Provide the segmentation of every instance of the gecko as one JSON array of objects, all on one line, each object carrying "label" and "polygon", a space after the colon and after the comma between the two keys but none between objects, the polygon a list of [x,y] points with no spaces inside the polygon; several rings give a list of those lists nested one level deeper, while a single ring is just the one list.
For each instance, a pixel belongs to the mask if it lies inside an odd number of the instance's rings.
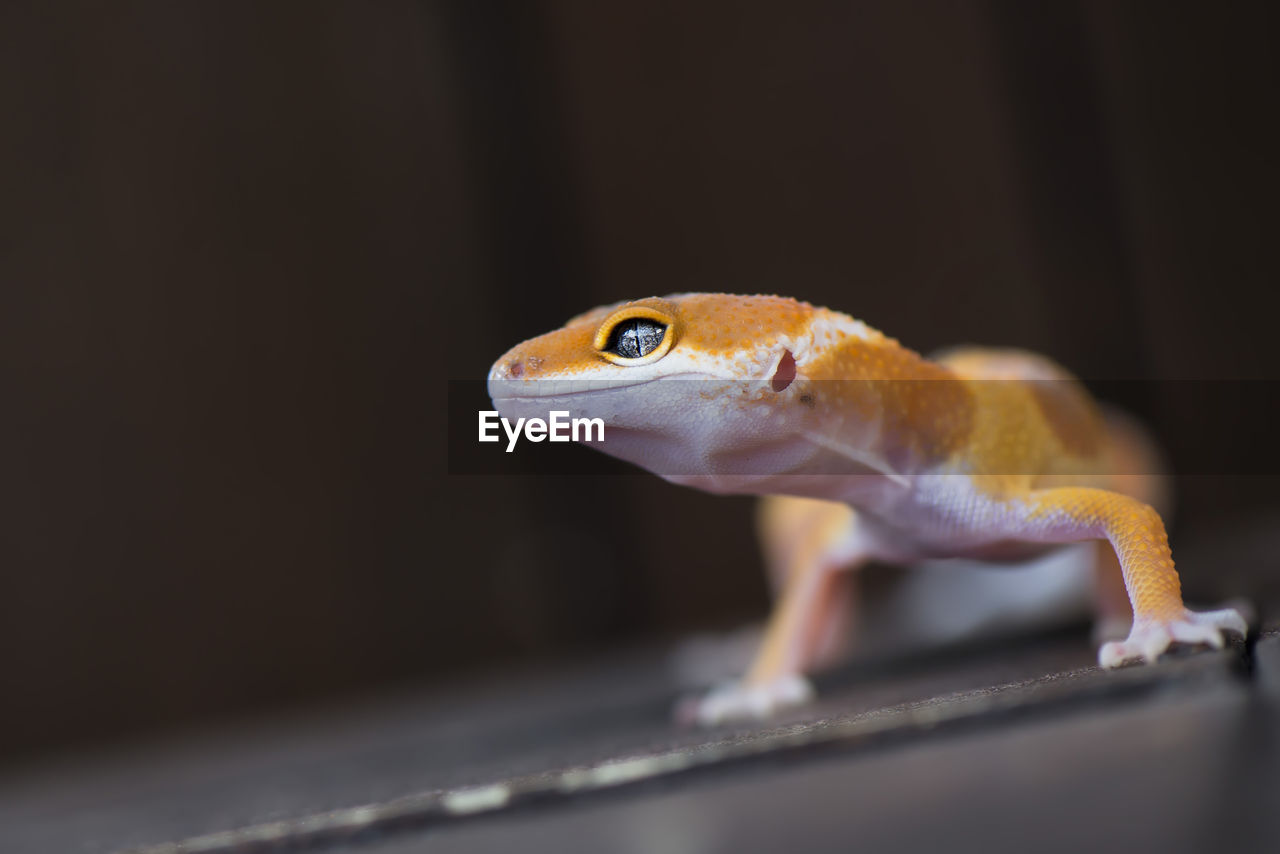
[{"label": "gecko", "polygon": [[1046,357],[1020,350],[964,347],[928,359],[849,315],[780,296],[688,293],[616,303],[578,315],[556,330],[517,345],[496,361],[488,375],[488,392],[503,418],[546,416],[551,409],[604,420],[604,437],[590,446],[675,482],[713,493],[761,495],[758,529],[766,561],[779,591],[758,650],[745,675],[681,705],[684,716],[703,725],[763,717],[814,698],[809,674],[846,629],[851,570],[871,561],[902,565],[933,558],[1024,559],[1065,544],[1095,541],[1098,617],[1129,629],[1097,651],[1101,668],[1155,660],[1175,644],[1223,647],[1223,631],[1245,634],[1247,623],[1236,609],[1195,612],[1185,606],[1158,503],[1163,481],[1153,469],[1146,439],[1133,422],[1105,412],[1074,376]]}]

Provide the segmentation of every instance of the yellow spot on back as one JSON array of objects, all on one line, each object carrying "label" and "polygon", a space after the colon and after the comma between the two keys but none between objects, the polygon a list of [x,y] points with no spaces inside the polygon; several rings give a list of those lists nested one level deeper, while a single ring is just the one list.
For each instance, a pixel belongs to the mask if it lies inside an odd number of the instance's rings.
[{"label": "yellow spot on back", "polygon": [[1065,477],[1080,479],[1089,474],[1100,474],[1098,463],[1104,447],[1105,427],[1091,399],[1075,377],[1047,358],[1023,351],[968,348],[947,353],[939,360],[962,377],[979,403],[970,456],[971,465],[982,478],[976,482],[988,493],[1030,488]]},{"label": "yellow spot on back", "polygon": [[827,405],[842,406],[864,418],[883,412],[885,433],[898,443],[890,452],[905,454],[923,465],[939,463],[955,456],[965,447],[974,428],[974,401],[969,388],[949,369],[929,361],[887,337],[868,340],[850,336],[805,367],[805,374],[808,379],[837,381],[816,383],[815,394],[825,396],[838,396],[840,400]]}]

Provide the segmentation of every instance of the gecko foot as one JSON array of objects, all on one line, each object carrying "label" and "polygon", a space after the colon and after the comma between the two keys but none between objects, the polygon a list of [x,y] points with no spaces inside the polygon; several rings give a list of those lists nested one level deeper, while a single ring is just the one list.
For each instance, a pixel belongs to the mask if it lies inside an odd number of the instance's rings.
[{"label": "gecko foot", "polygon": [[803,676],[792,674],[768,683],[752,685],[741,682],[734,682],[714,689],[704,697],[687,699],[676,707],[676,718],[680,723],[688,725],[714,726],[725,722],[765,719],[781,709],[810,702],[814,695],[812,686]]},{"label": "gecko foot", "polygon": [[1169,621],[1140,621],[1135,623],[1126,640],[1106,643],[1099,649],[1099,665],[1104,668],[1112,668],[1133,660],[1153,662],[1174,643],[1204,644],[1216,649],[1224,647],[1223,630],[1237,632],[1243,636],[1247,631],[1246,621],[1235,608],[1208,612],[1194,612],[1186,609],[1181,619]]}]

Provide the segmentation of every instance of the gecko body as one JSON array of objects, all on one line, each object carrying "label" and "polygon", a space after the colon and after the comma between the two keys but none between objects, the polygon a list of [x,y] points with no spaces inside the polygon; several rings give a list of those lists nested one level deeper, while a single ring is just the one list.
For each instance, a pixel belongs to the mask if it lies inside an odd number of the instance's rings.
[{"label": "gecko body", "polygon": [[591,445],[678,483],[717,493],[764,495],[759,526],[765,556],[780,593],[755,662],[743,678],[684,707],[700,723],[761,716],[812,696],[803,674],[826,656],[846,617],[850,569],[871,560],[903,564],[934,557],[1022,559],[1059,544],[1098,540],[1099,608],[1103,619],[1132,622],[1127,638],[1103,644],[1098,655],[1103,667],[1156,658],[1174,642],[1222,646],[1222,630],[1245,632],[1245,622],[1235,610],[1196,613],[1184,607],[1161,516],[1153,507],[1163,487],[1138,430],[1121,418],[1105,416],[1076,379],[1049,360],[1023,351],[963,349],[929,360],[850,316],[784,297],[682,294],[603,306],[572,319],[563,328],[517,345],[494,364],[488,389],[503,418],[544,416],[551,409],[605,421],[604,440]]}]

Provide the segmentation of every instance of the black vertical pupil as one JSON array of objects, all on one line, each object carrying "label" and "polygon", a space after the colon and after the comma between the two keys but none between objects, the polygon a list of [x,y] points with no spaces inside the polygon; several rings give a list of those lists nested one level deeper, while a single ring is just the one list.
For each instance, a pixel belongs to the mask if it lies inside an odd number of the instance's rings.
[{"label": "black vertical pupil", "polygon": [[645,318],[632,318],[619,323],[612,329],[605,349],[625,358],[639,358],[653,352],[661,343],[667,327],[659,322]]}]

